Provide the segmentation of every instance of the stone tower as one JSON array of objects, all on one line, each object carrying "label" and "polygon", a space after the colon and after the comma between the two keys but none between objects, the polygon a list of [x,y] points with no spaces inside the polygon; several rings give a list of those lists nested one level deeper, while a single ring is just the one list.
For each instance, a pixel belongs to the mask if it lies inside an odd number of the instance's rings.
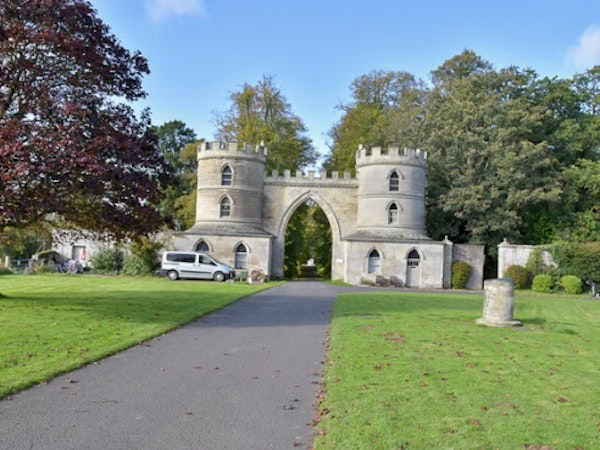
[{"label": "stone tower", "polygon": [[399,239],[427,239],[425,232],[425,211],[426,153],[419,150],[408,149],[400,150],[396,147],[389,147],[385,153],[378,147],[368,149],[360,147],[356,154],[356,164],[358,185],[357,200],[357,236]]},{"label": "stone tower", "polygon": [[236,143],[210,143],[206,142],[199,145],[197,154],[198,166],[196,221],[194,228],[201,228],[205,232],[212,230],[217,230],[221,233],[226,231],[228,234],[263,233],[262,224],[262,195],[265,176],[266,156],[266,148],[258,146],[245,145],[239,148]]}]

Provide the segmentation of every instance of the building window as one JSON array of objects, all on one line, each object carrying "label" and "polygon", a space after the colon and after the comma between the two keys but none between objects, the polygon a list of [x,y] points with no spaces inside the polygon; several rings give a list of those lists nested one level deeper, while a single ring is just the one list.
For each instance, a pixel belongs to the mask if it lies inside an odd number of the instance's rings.
[{"label": "building window", "polygon": [[420,260],[420,256],[418,252],[414,249],[408,254],[407,263],[407,264],[409,268],[416,268],[419,266]]},{"label": "building window", "polygon": [[399,211],[397,206],[396,203],[393,203],[389,206],[388,211],[388,224],[392,224],[400,222],[399,221]]},{"label": "building window", "polygon": [[393,171],[390,176],[389,181],[389,190],[392,191],[399,191],[399,176],[397,172]]},{"label": "building window", "polygon": [[244,244],[240,244],[236,247],[235,252],[235,262],[234,264],[236,269],[246,269],[247,267],[247,250],[245,245]]},{"label": "building window", "polygon": [[220,217],[230,217],[231,213],[231,201],[229,197],[225,197],[221,200],[220,205]]},{"label": "building window", "polygon": [[368,273],[371,274],[376,274],[380,273],[381,265],[381,261],[380,256],[378,251],[374,249],[369,253],[368,260]]},{"label": "building window", "polygon": [[232,172],[231,168],[227,165],[222,169],[221,176],[222,174],[221,181],[221,185],[225,186],[229,186],[232,185]]},{"label": "building window", "polygon": [[209,253],[210,250],[208,245],[205,241],[201,240],[196,246],[195,251],[198,252],[205,253]]}]

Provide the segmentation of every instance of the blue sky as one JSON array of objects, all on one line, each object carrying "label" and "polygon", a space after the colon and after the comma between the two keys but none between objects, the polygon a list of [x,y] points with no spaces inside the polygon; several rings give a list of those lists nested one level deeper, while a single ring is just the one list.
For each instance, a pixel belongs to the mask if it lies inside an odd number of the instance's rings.
[{"label": "blue sky", "polygon": [[144,86],[149,96],[137,106],[151,108],[153,124],[159,125],[170,120],[182,120],[201,137],[212,141],[214,133],[213,112],[229,109],[229,93],[239,90],[244,83],[256,84],[265,75],[272,76],[298,116],[304,121],[315,146],[322,153],[326,153],[327,132],[340,118],[339,104],[350,100],[350,84],[355,79],[374,70],[402,70],[428,81],[430,72],[465,49],[472,50],[499,69],[513,65],[533,69],[542,76],[568,78],[600,63],[600,2],[596,0],[502,0],[475,1],[337,0],[91,0],[99,15],[126,48],[140,51],[149,61],[152,74],[145,78]]}]

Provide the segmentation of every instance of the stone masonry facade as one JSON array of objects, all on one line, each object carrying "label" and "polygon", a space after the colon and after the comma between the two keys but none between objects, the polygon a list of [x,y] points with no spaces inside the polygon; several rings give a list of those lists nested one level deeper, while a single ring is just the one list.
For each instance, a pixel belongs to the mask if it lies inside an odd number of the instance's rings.
[{"label": "stone masonry facade", "polygon": [[366,280],[374,281],[378,277],[392,277],[404,286],[419,288],[450,288],[452,262],[458,259],[467,261],[474,269],[467,288],[481,289],[484,258],[483,246],[453,244],[450,240],[434,241],[425,235],[425,193],[427,154],[421,150],[390,148],[359,148],[356,153],[356,178],[347,173],[317,174],[312,170],[305,174],[300,172],[266,173],[267,149],[261,146],[239,146],[235,143],[204,142],[198,148],[198,174],[196,220],[194,226],[186,231],[172,234],[168,246],[169,250],[203,251],[241,271],[260,270],[271,277],[283,277],[285,234],[288,222],[299,205],[311,200],[323,210],[329,221],[332,233],[332,278],[356,285]]}]

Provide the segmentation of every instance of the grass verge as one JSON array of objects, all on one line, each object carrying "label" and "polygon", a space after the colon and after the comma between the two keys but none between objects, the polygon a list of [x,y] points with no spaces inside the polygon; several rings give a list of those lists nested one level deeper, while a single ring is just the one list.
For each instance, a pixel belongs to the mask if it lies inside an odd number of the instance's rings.
[{"label": "grass verge", "polygon": [[523,328],[488,328],[474,322],[482,314],[482,297],[475,295],[408,293],[343,294],[337,299],[330,335],[330,347],[325,371],[323,399],[320,406],[315,449],[546,449],[593,449],[600,443],[600,414],[597,403],[600,396],[600,302],[553,296],[516,296],[514,318],[523,322]]},{"label": "grass verge", "polygon": [[20,275],[0,275],[0,398],[84,365],[171,330],[255,292],[275,284],[220,283],[197,281],[183,281],[171,282],[164,278],[103,277],[88,275],[49,274],[32,276]]}]

